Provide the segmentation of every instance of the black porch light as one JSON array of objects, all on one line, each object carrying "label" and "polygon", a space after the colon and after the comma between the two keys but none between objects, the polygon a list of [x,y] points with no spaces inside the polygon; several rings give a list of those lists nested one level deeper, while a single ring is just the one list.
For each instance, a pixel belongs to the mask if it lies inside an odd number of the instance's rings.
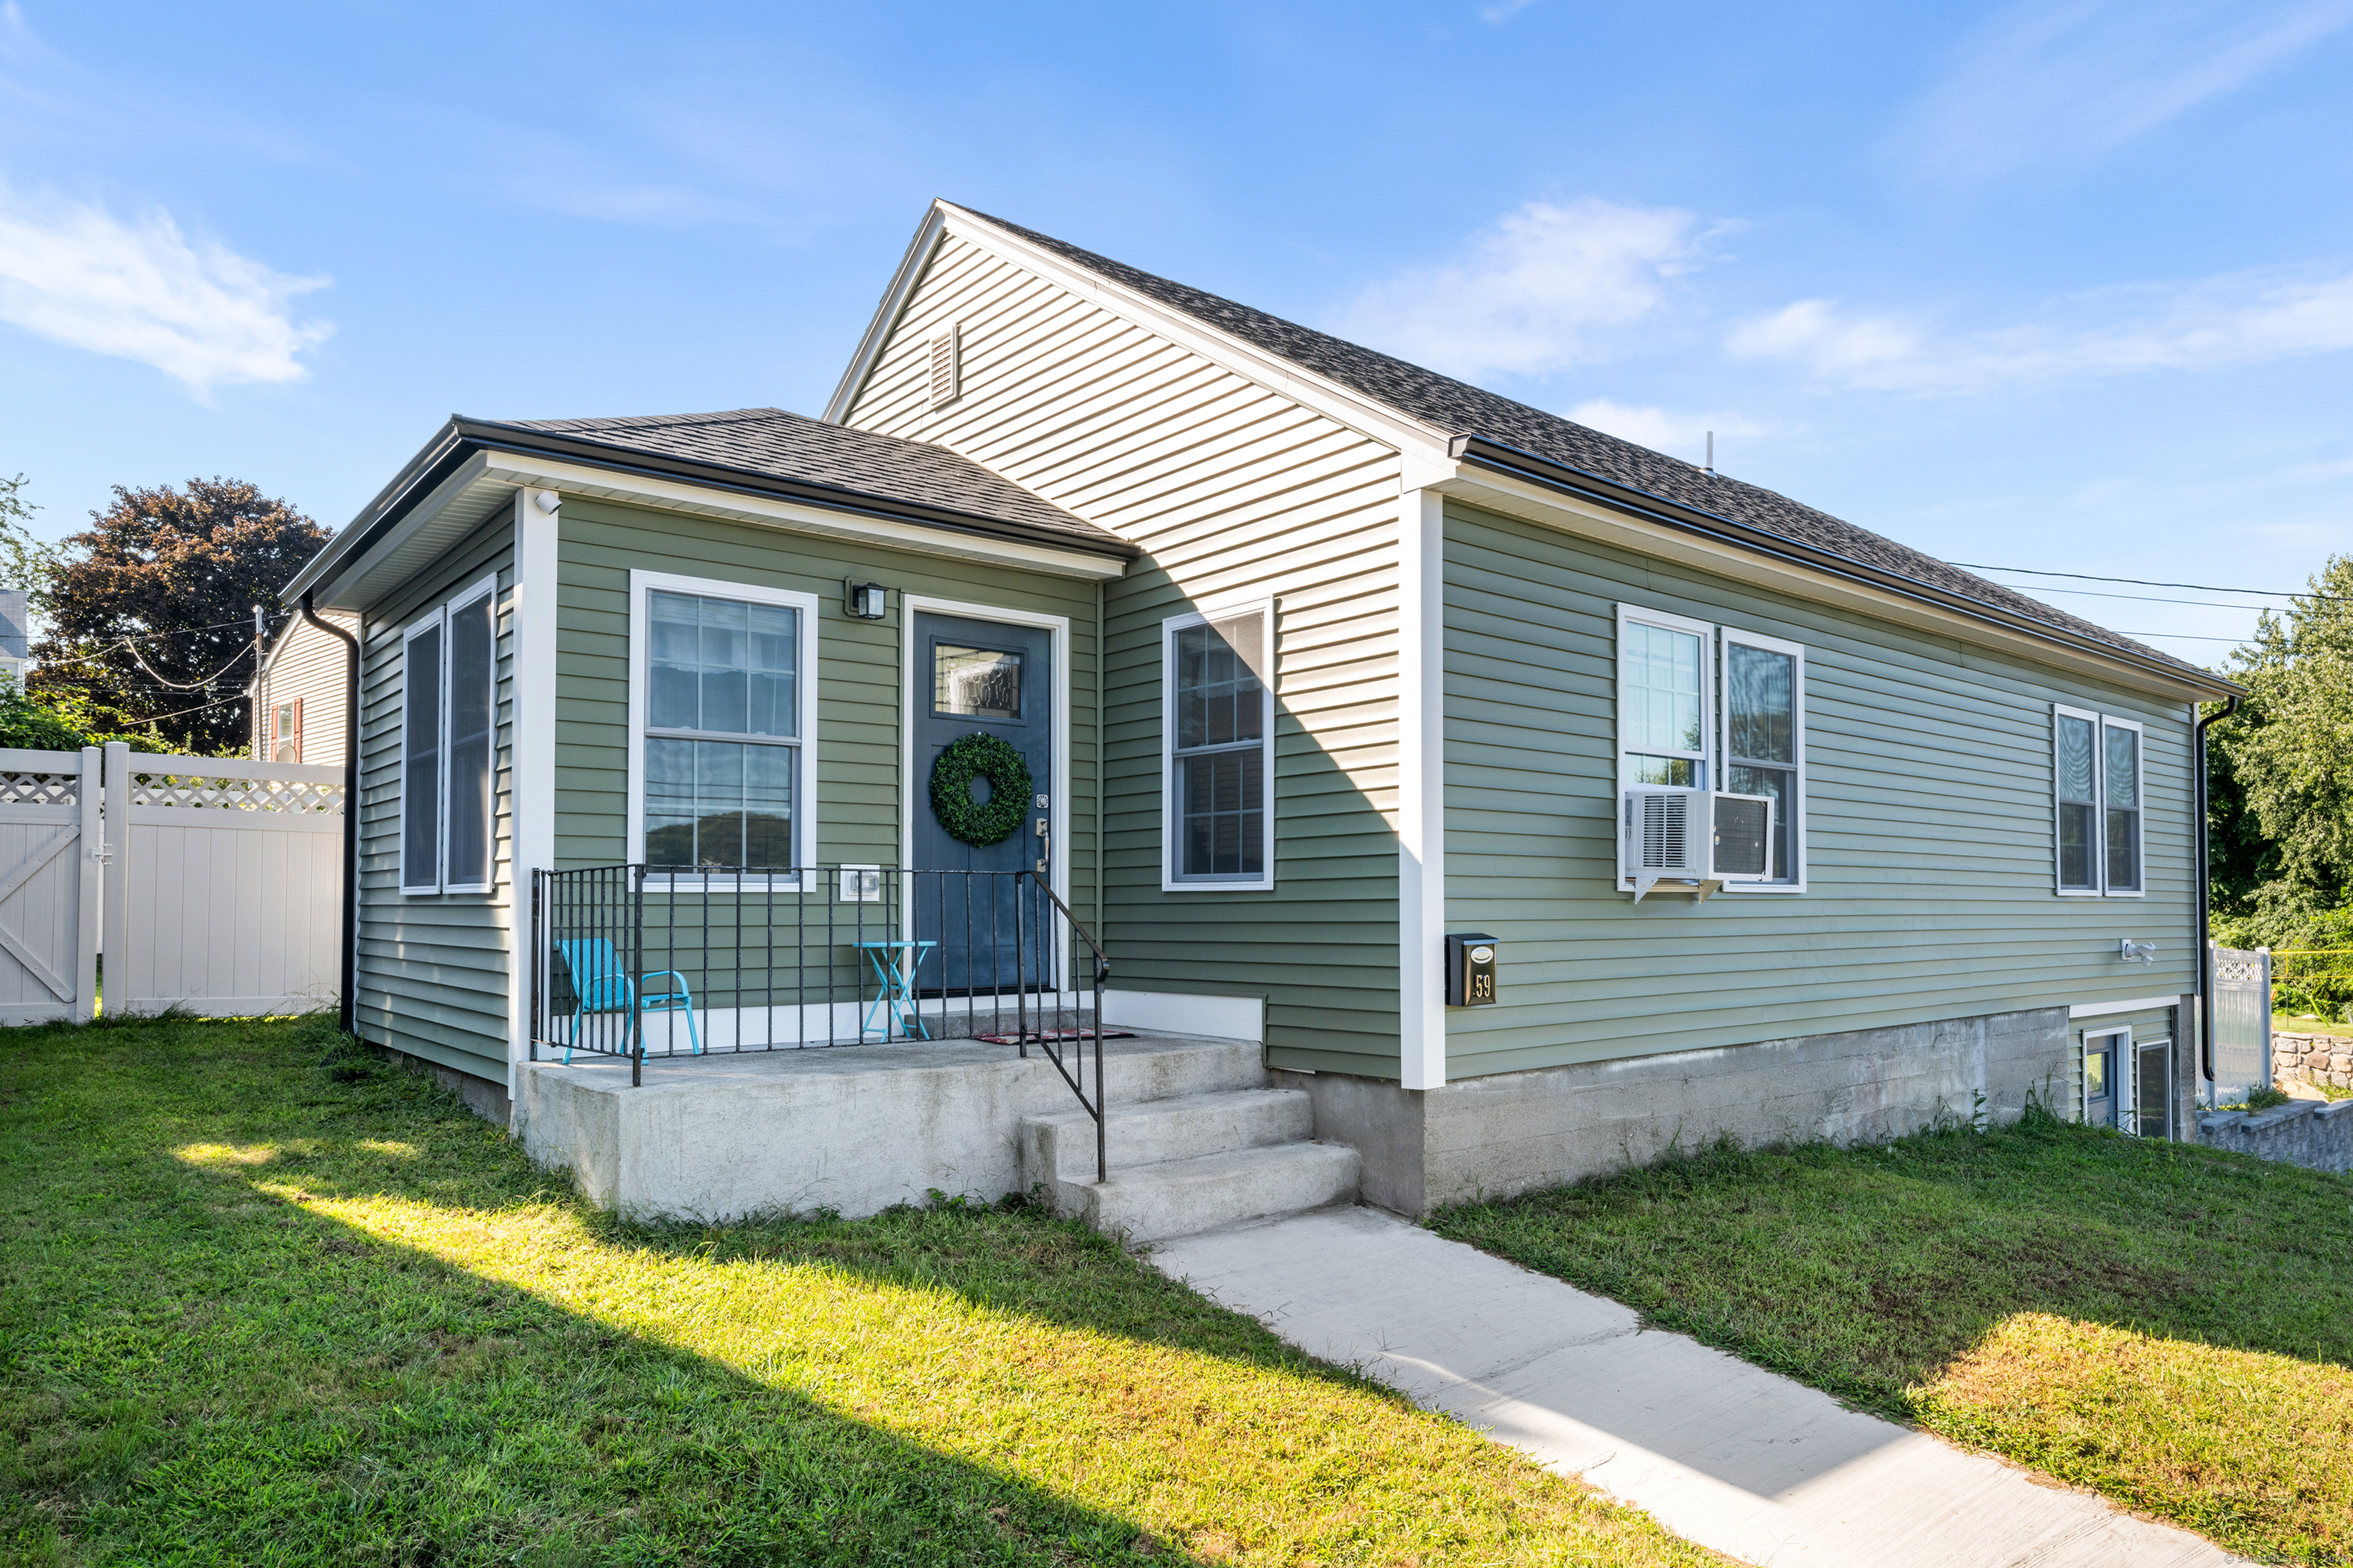
[{"label": "black porch light", "polygon": [[867,620],[881,620],[887,616],[887,589],[879,583],[856,583],[845,578],[845,609],[853,618]]}]

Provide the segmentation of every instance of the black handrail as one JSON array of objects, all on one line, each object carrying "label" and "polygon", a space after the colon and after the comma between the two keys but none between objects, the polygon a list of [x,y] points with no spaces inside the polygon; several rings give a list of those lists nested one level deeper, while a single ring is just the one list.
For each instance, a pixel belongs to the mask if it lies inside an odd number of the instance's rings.
[{"label": "black handrail", "polygon": [[[1038,1043],[1095,1124],[1098,1181],[1107,1179],[1103,1008],[1111,966],[1103,947],[1046,879],[1033,871],[935,871],[830,865],[794,872],[739,867],[666,868],[638,863],[532,873],[529,1055],[627,1057],[633,1086],[642,1086],[646,1058],[828,1047],[957,1035],[1017,1045],[1023,1057]],[[1062,975],[1092,954],[1091,976]],[[1067,953],[1054,927],[1059,918],[1072,935]],[[1086,1042],[1092,1037],[1092,1085],[1089,1085]]]}]

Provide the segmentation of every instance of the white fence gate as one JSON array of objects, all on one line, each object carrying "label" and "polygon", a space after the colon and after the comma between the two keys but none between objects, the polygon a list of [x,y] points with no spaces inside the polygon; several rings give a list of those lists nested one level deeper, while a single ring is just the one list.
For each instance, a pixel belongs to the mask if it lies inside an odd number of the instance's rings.
[{"label": "white fence gate", "polygon": [[343,770],[338,768],[142,754],[114,744],[101,753],[0,750],[0,1024],[90,1019],[100,1008],[100,955],[104,955],[103,1010],[113,1016],[176,1007],[211,1016],[281,1013],[332,1005],[339,991],[343,885]]},{"label": "white fence gate", "polygon": [[174,1006],[202,1014],[233,1016],[303,1011],[334,1004],[340,981],[343,770],[336,767],[139,754],[114,744],[106,753],[104,921],[105,1011],[144,1012]]},{"label": "white fence gate", "polygon": [[0,749],[0,1024],[90,1019],[94,1009],[100,913],[100,756],[95,747],[78,753]]},{"label": "white fence gate", "polygon": [[2211,950],[2213,1001],[2213,1088],[2217,1104],[2242,1102],[2252,1089],[2271,1086],[2273,1080],[2271,1044],[2272,1003],[2270,954],[2267,949],[2240,950],[2213,947]]}]

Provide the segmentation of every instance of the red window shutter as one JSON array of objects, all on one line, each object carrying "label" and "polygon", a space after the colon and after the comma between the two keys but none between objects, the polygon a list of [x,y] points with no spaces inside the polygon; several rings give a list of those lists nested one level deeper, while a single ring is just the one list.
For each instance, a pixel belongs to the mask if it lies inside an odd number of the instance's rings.
[{"label": "red window shutter", "polygon": [[292,740],[291,754],[288,760],[300,764],[302,760],[302,698],[297,697],[292,705]]}]

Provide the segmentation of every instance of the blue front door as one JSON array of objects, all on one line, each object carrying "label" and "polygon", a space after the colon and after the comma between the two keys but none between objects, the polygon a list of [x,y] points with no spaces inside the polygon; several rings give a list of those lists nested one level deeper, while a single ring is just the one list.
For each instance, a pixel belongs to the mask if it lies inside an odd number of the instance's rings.
[{"label": "blue front door", "polygon": [[[929,612],[914,615],[913,812],[912,900],[917,938],[940,943],[917,978],[918,990],[929,992],[992,994],[1019,986],[1051,987],[1055,971],[1050,951],[1041,950],[1038,921],[1050,906],[1030,880],[1015,876],[1051,863],[1061,848],[1046,836],[1055,790],[1051,633],[1046,629]],[[1000,737],[1023,757],[1033,784],[1018,830],[996,844],[962,842],[943,827],[934,808],[931,779],[941,754],[952,742],[976,733]],[[988,782],[976,779],[968,791],[977,803],[992,798]],[[988,873],[985,875],[930,874],[926,873]]]}]

